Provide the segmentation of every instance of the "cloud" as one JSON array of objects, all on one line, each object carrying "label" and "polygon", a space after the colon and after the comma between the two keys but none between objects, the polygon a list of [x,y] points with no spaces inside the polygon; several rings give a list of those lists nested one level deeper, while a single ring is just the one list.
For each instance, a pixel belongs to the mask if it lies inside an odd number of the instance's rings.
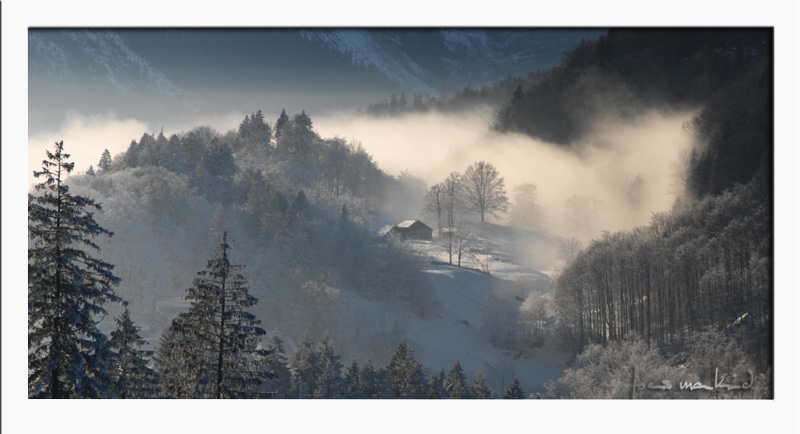
[{"label": "cloud", "polygon": [[[396,175],[406,168],[412,174],[421,178],[429,185],[440,182],[452,171],[463,173],[470,164],[482,160],[492,163],[504,178],[508,197],[513,200],[513,187],[527,182],[537,185],[540,205],[544,206],[552,230],[558,231],[566,199],[573,194],[597,195],[605,206],[597,230],[617,230],[647,222],[652,212],[669,210],[677,196],[672,175],[675,160],[688,143],[682,125],[694,115],[693,111],[675,112],[647,111],[632,119],[607,118],[597,122],[593,132],[582,141],[569,148],[540,141],[521,134],[501,134],[489,130],[493,112],[487,107],[467,113],[453,114],[434,113],[405,115],[401,117],[379,118],[364,116],[343,116],[313,119],[315,128],[324,137],[337,136],[360,142],[384,171]],[[647,194],[642,208],[634,216],[622,215],[626,190],[638,173],[643,177]]]},{"label": "cloud", "polygon": [[112,156],[125,151],[132,140],[137,140],[150,129],[147,124],[135,119],[119,119],[114,114],[94,115],[86,116],[71,111],[58,131],[47,131],[39,132],[29,137],[28,142],[28,186],[39,182],[33,176],[32,171],[41,169],[41,162],[46,158],[45,150],[52,150],[55,142],[64,141],[65,151],[71,155],[70,161],[75,162],[74,172],[82,172],[88,169],[89,165],[96,166],[104,149],[108,148]]},{"label": "cloud", "polygon": [[163,127],[165,136],[188,131],[197,126],[208,126],[221,133],[237,127],[244,117],[244,113],[233,112],[204,116],[191,123],[166,123],[162,125],[151,125],[141,120],[130,118],[121,119],[115,114],[102,114],[86,115],[75,112],[68,112],[65,120],[57,131],[48,131],[36,132],[28,137],[28,187],[38,181],[33,176],[32,171],[41,169],[41,163],[45,156],[45,150],[52,150],[55,142],[63,140],[66,152],[71,155],[70,161],[75,163],[74,173],[84,172],[91,165],[96,166],[104,149],[108,149],[113,156],[126,151],[132,139],[138,142],[144,133],[157,134]]}]

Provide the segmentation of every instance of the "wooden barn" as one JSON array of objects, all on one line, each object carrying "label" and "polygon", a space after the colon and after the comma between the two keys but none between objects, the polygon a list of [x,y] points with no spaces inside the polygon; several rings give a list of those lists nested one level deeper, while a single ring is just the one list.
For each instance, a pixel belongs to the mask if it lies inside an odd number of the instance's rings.
[{"label": "wooden barn", "polygon": [[422,240],[428,240],[432,239],[432,229],[419,220],[406,220],[396,225],[388,225],[383,227],[378,231],[378,235],[385,237],[389,237],[401,240],[411,239]]},{"label": "wooden barn", "polygon": [[432,238],[432,229],[419,220],[406,220],[396,225],[397,228],[400,232],[402,239],[431,240]]}]

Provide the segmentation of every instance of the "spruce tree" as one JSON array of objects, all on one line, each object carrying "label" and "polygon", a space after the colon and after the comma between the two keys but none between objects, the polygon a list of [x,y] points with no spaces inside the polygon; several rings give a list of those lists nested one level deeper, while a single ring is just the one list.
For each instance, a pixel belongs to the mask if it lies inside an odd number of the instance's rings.
[{"label": "spruce tree", "polygon": [[469,390],[466,385],[466,379],[459,361],[456,362],[449,372],[443,383],[445,389],[448,393],[448,397],[452,399],[464,399],[469,398]]},{"label": "spruce tree", "polygon": [[314,348],[309,334],[306,333],[296,352],[290,368],[292,375],[292,382],[293,394],[295,398],[302,399],[308,398],[314,396],[317,388],[318,366],[318,356]]},{"label": "spruce tree", "polygon": [[470,397],[473,399],[492,399],[494,394],[494,393],[488,386],[483,372],[479,369],[473,382],[473,384],[470,388]]},{"label": "spruce tree", "polygon": [[98,398],[110,396],[112,383],[109,368],[113,354],[106,346],[107,337],[97,328],[97,320],[106,314],[103,304],[121,301],[111,288],[120,281],[112,272],[114,266],[92,255],[101,250],[94,240],[98,236],[112,237],[113,233],[101,227],[94,219],[94,212],[102,211],[101,206],[90,198],[71,195],[63,179],[74,169],[74,163],[68,162],[69,154],[63,153],[63,141],[55,144],[54,152],[46,151],[47,159],[42,162],[42,170],[33,172],[36,178],[44,178],[43,182],[35,186],[35,194],[28,194],[28,225],[29,235],[28,264],[28,293],[29,398]]},{"label": "spruce tree", "polygon": [[365,399],[376,399],[378,394],[376,382],[376,372],[372,364],[371,360],[368,360],[362,367],[359,373],[358,382],[359,388]]},{"label": "spruce tree", "polygon": [[101,173],[105,173],[111,169],[112,158],[108,149],[105,149],[102,154],[100,159],[98,163],[98,168]]},{"label": "spruce tree", "polygon": [[504,393],[503,399],[524,399],[525,397],[519,382],[517,378],[515,377],[512,383]]},{"label": "spruce tree", "polygon": [[155,370],[159,373],[162,396],[174,398],[188,398],[193,396],[193,392],[199,382],[196,377],[201,371],[197,368],[200,366],[198,358],[191,348],[192,340],[170,326],[163,330],[158,343],[154,357]]},{"label": "spruce tree", "polygon": [[424,397],[425,385],[424,375],[421,366],[413,357],[413,351],[405,340],[399,344],[399,345],[386,367],[392,391],[397,398],[407,398],[418,399]]},{"label": "spruce tree", "polygon": [[245,266],[231,264],[228,254],[231,247],[228,243],[227,232],[223,232],[222,240],[214,256],[208,261],[207,270],[199,271],[192,287],[188,288],[186,298],[192,303],[189,312],[180,314],[169,326],[190,343],[181,345],[181,351],[193,353],[182,355],[193,362],[186,372],[195,383],[195,391],[191,397],[210,398],[229,398],[252,397],[265,386],[269,375],[264,371],[263,364],[266,351],[258,349],[260,338],[266,333],[255,316],[246,310],[257,304],[257,299],[249,294],[246,279],[238,272]]},{"label": "spruce tree", "polygon": [[276,122],[275,127],[275,134],[276,142],[280,138],[286,125],[289,121],[289,118],[284,109],[283,108]]},{"label": "spruce tree", "polygon": [[374,399],[392,399],[398,397],[392,391],[392,386],[387,369],[381,364],[375,372],[374,370]]},{"label": "spruce tree", "polygon": [[147,353],[141,349],[145,343],[144,339],[138,334],[139,330],[131,319],[129,310],[126,305],[122,315],[116,319],[117,327],[112,333],[108,345],[116,354],[114,359],[112,376],[119,390],[119,398],[154,398],[160,394],[159,380],[156,372],[148,367]]},{"label": "spruce tree", "polygon": [[336,351],[327,332],[326,332],[319,344],[317,349],[318,361],[318,366],[317,389],[314,394],[316,398],[330,399],[335,398],[343,398],[344,394],[344,386],[341,371],[343,366],[340,361],[341,357]]},{"label": "spruce tree", "polygon": [[271,396],[274,398],[289,398],[291,391],[291,374],[288,368],[284,345],[282,340],[276,332],[271,337],[267,350],[268,354],[265,361],[267,372],[271,373],[274,377],[270,380],[271,386]]},{"label": "spruce tree", "polygon": [[357,361],[354,360],[348,367],[344,377],[345,393],[344,397],[347,399],[361,399],[366,398],[363,394],[359,380],[360,374],[359,367]]},{"label": "spruce tree", "polygon": [[444,382],[446,374],[442,368],[438,373],[434,374],[430,381],[428,389],[426,394],[426,398],[431,399],[442,399],[448,397],[448,393],[444,386]]}]

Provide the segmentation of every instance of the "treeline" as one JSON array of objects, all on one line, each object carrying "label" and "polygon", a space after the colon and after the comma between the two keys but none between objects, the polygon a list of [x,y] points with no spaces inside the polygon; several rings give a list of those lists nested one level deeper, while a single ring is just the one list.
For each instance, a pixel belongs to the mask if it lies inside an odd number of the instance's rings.
[{"label": "treeline", "polygon": [[670,108],[695,107],[705,103],[728,83],[745,77],[760,59],[771,56],[772,32],[768,29],[613,29],[593,42],[584,42],[566,54],[560,66],[541,73],[536,82],[519,86],[499,111],[495,120],[494,129],[501,132],[516,131],[550,142],[568,145],[583,136],[599,116],[612,113],[624,116],[635,116],[643,107]]},{"label": "treeline", "polygon": [[681,212],[656,214],[649,226],[604,236],[594,241],[562,270],[555,283],[554,301],[558,311],[556,328],[577,355],[589,344],[604,344],[621,340],[632,333],[643,337],[648,348],[657,347],[673,352],[682,350],[692,343],[698,332],[710,326],[736,336],[761,369],[767,370],[772,364],[773,305],[771,211],[763,199],[758,183],[751,183],[690,204]]},{"label": "treeline", "polygon": [[[289,363],[280,336],[273,332],[267,345],[262,341],[267,333],[253,311],[259,299],[251,294],[243,266],[234,263],[227,233],[223,231],[217,249],[186,290],[185,300],[189,302],[188,311],[180,312],[163,332],[154,354],[143,349],[145,343],[126,303],[113,289],[122,281],[114,275],[114,265],[100,259],[97,237],[111,238],[114,234],[94,221],[94,213],[103,211],[100,205],[87,196],[73,195],[64,180],[74,167],[61,143],[57,143],[35,176],[45,178],[29,196],[29,247],[28,290],[29,366],[28,386],[30,398],[448,398],[494,398],[481,371],[469,385],[458,361],[446,376],[443,370],[427,380],[408,343],[402,342],[385,367],[353,362],[345,372],[327,331],[315,348],[308,332]],[[326,283],[301,279],[302,288],[290,288],[296,297],[307,297],[310,303],[318,303],[319,310],[310,313],[306,326],[323,315],[339,291]],[[109,337],[98,328],[98,319],[107,316],[106,305],[119,303],[124,306]],[[351,236],[353,228],[343,205],[338,224],[337,239],[344,243],[359,239]],[[504,395],[508,398],[524,398],[518,381],[514,381]],[[289,208],[296,214],[304,213],[302,190]],[[285,268],[290,279],[300,279],[298,273],[308,264]],[[398,275],[386,274],[400,285],[409,283],[405,268]],[[345,261],[355,246],[344,244],[336,247]],[[395,297],[404,294],[395,286]],[[292,258],[291,247],[284,254]]]},{"label": "treeline", "polygon": [[367,204],[377,208],[393,179],[380,171],[370,155],[357,143],[349,143],[341,138],[323,139],[314,131],[312,119],[304,112],[289,117],[283,110],[273,125],[267,122],[260,110],[245,117],[238,129],[221,134],[207,127],[199,127],[182,134],[173,134],[168,138],[161,132],[157,135],[145,133],[138,142],[133,140],[126,151],[112,159],[107,150],[102,154],[97,171],[90,167],[89,174],[108,173],[137,167],[161,167],[174,173],[187,175],[195,186],[212,201],[227,203],[241,200],[250,184],[264,178],[270,184],[264,190],[296,192],[301,189],[315,189],[335,199],[343,195],[363,198]]},{"label": "treeline", "polygon": [[530,73],[528,78],[508,77],[497,83],[474,89],[468,86],[450,96],[443,95],[438,98],[416,93],[409,99],[403,91],[399,96],[393,93],[388,99],[371,104],[366,109],[366,113],[375,116],[393,116],[408,113],[423,113],[432,111],[445,112],[452,112],[469,109],[479,105],[488,105],[499,108],[508,98],[515,88],[521,85],[529,83],[536,79],[536,73]]}]

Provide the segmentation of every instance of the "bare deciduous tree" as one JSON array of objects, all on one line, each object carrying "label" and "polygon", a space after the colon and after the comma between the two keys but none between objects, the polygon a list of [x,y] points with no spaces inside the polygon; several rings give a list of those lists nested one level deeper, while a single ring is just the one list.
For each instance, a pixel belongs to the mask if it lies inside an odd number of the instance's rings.
[{"label": "bare deciduous tree", "polygon": [[468,167],[462,178],[462,196],[466,204],[470,210],[480,214],[482,224],[485,220],[485,214],[496,216],[501,213],[506,213],[508,209],[508,200],[504,186],[504,180],[493,165],[484,161],[480,161]]}]

